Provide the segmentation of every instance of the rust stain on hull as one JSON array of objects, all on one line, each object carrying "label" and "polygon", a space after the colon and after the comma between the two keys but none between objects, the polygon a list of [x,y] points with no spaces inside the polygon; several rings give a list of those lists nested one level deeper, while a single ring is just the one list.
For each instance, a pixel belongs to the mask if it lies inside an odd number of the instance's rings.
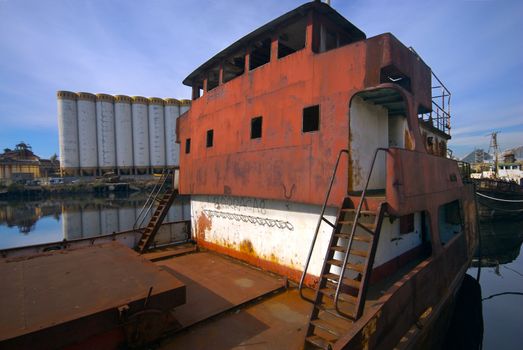
[{"label": "rust stain on hull", "polygon": [[206,216],[204,212],[197,218],[196,223],[196,239],[198,242],[203,241],[205,241],[205,235],[206,231],[211,230],[212,227],[212,223],[211,219]]},{"label": "rust stain on hull", "polygon": [[[252,248],[252,242],[251,245],[252,253],[249,248],[249,244],[242,240],[243,249],[237,250],[227,247],[206,241],[199,240],[198,243],[201,247],[223,254],[230,256],[248,263],[252,265],[288,278],[289,279],[295,282],[299,282],[302,272],[303,271],[286,266],[285,266],[278,262],[277,257],[273,254],[267,259],[259,256]],[[305,279],[305,283],[308,287],[315,288],[319,280],[318,277],[308,274]]]}]

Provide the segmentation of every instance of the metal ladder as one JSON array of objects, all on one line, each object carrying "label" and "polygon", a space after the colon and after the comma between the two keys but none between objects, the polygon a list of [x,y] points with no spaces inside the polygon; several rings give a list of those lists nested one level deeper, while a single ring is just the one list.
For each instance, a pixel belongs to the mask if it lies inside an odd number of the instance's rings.
[{"label": "metal ladder", "polygon": [[[365,185],[356,210],[350,207],[350,200],[346,197],[338,212],[337,219],[333,225],[324,215],[341,156],[345,153],[349,154],[347,150],[341,150],[338,156],[320,216],[299,285],[299,291],[302,298],[314,304],[311,314],[305,341],[305,345],[329,350],[337,340],[350,329],[352,323],[361,317],[364,308],[367,290],[383,220],[387,207],[384,198],[377,211],[362,210],[378,151],[388,151],[383,148],[378,148],[375,152]],[[321,273],[319,282],[316,287],[314,300],[308,298],[303,295],[303,286],[318,233],[322,221],[330,225],[333,229]],[[345,227],[351,227],[350,232],[345,231]],[[356,241],[358,246],[354,247]]]},{"label": "metal ladder", "polygon": [[[139,213],[133,226],[133,230],[140,231],[142,235],[137,245],[136,250],[140,253],[144,253],[153,240],[178,193],[178,191],[168,187],[168,180],[175,174],[171,174],[170,170],[164,169],[159,180],[155,185],[149,195],[144,205]],[[154,207],[155,203],[158,203],[146,227],[142,227],[147,217]]]}]

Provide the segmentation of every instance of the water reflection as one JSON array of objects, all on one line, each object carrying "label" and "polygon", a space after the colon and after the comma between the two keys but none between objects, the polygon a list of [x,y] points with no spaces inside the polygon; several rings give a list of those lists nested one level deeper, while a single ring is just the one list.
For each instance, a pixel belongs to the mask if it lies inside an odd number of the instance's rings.
[{"label": "water reflection", "polygon": [[[146,200],[146,194],[135,194],[131,196],[107,197],[82,196],[63,199],[49,199],[40,201],[0,202],[0,249],[31,244],[44,243],[39,236],[44,228],[46,232],[52,230],[57,233],[50,241],[57,241],[63,239],[71,240],[130,230],[133,228],[137,216]],[[171,222],[190,219],[190,207],[188,197],[179,197],[175,201],[164,221]],[[151,217],[152,213],[147,214],[147,220]],[[15,233],[18,231],[18,241]]]},{"label": "water reflection", "polygon": [[[482,308],[484,323],[483,349],[520,349],[520,326],[523,321],[523,305],[521,296],[523,295],[523,259],[520,253],[523,240],[523,222],[499,222],[485,223],[481,225],[481,249],[476,253],[476,258],[467,274],[476,277],[480,271],[480,280],[482,296]],[[473,317],[467,322],[475,322]]]},{"label": "water reflection", "polygon": [[523,242],[523,222],[519,221],[512,222],[508,222],[497,222],[485,223],[481,225],[481,245],[476,253],[476,259],[473,264],[474,267],[479,266],[479,258],[481,258],[481,267],[494,267],[510,263],[516,260],[520,254],[521,246]]}]

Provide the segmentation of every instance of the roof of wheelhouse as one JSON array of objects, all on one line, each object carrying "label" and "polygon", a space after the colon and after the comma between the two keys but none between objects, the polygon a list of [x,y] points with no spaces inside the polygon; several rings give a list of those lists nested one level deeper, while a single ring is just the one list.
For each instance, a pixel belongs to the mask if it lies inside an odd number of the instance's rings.
[{"label": "roof of wheelhouse", "polygon": [[341,27],[356,40],[361,40],[366,39],[366,34],[350,22],[330,6],[318,0],[316,0],[302,5],[269,22],[240,39],[226,48],[204,63],[183,80],[183,84],[189,86],[207,70],[216,65],[226,58],[236,53],[242,48],[244,48],[265,36],[270,32],[278,29],[284,23],[291,19],[305,17],[311,10],[326,16],[333,22]]}]

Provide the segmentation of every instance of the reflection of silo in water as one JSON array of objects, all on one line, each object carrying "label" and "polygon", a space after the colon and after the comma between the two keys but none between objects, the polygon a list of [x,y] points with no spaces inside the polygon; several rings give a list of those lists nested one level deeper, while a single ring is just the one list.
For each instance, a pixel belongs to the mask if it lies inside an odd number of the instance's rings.
[{"label": "reflection of silo in water", "polygon": [[82,209],[82,229],[84,237],[91,237],[100,235],[101,232],[100,227],[100,213],[98,209]]},{"label": "reflection of silo in water", "polygon": [[180,201],[174,201],[168,212],[167,219],[165,222],[169,222],[180,221],[183,219],[183,209],[182,202]]},{"label": "reflection of silo in water", "polygon": [[100,211],[101,234],[110,234],[119,231],[118,214],[118,208],[102,208]]},{"label": "reflection of silo in water", "polygon": [[72,240],[82,238],[82,217],[81,212],[77,211],[70,211],[63,208],[62,211],[62,230],[64,237],[64,239],[68,240]]},{"label": "reflection of silo in water", "polygon": [[191,207],[190,200],[188,199],[184,199],[183,202],[183,209],[182,207],[183,213],[183,219],[186,220],[190,220],[191,218]]},{"label": "reflection of silo in water", "polygon": [[135,208],[133,207],[123,207],[118,209],[119,226],[119,230],[122,231],[132,230],[134,224],[136,215]]},{"label": "reflection of silo in water", "polygon": [[142,211],[143,205],[138,205],[135,209],[136,215],[136,219],[140,221],[137,223],[141,226],[138,227],[146,227],[149,222],[155,209],[155,207],[151,208],[151,209],[147,214],[147,208],[145,208],[142,213]]}]

